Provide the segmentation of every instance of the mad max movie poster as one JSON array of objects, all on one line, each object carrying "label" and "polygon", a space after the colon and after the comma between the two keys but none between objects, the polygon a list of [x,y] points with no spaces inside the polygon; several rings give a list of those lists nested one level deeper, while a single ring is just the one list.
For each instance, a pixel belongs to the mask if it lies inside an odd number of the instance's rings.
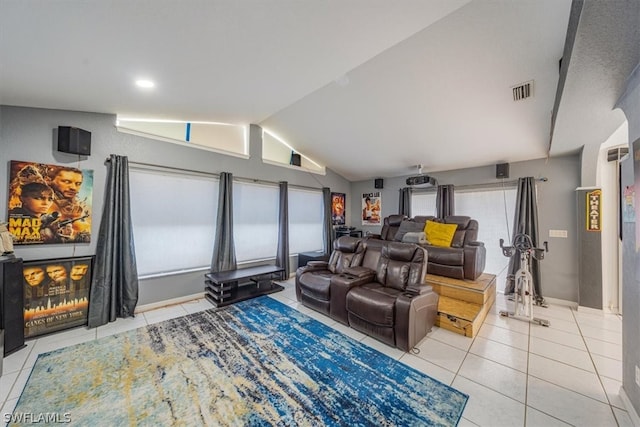
[{"label": "mad max movie poster", "polygon": [[89,243],[91,235],[91,221],[93,178],[93,170],[83,170],[69,166],[53,165],[11,160],[8,196],[8,224],[16,245],[41,244]]}]

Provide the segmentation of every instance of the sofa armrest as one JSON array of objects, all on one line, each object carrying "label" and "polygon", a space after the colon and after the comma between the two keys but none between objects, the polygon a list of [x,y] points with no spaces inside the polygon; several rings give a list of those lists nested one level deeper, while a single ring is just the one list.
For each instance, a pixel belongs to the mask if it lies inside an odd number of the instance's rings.
[{"label": "sofa armrest", "polygon": [[375,271],[372,270],[366,267],[360,266],[352,266],[354,267],[349,267],[344,270],[343,272],[348,275],[357,278],[361,278],[368,277],[373,278],[375,275]]},{"label": "sofa armrest", "polygon": [[307,266],[309,266],[313,268],[314,269],[327,269],[328,265],[328,262],[326,261],[314,260],[307,262]]},{"label": "sofa armrest", "polygon": [[476,246],[469,245],[464,247],[464,278],[470,280],[476,280],[484,271],[486,260],[486,249],[484,245]]},{"label": "sofa armrest", "polygon": [[433,286],[422,283],[424,284],[416,285],[410,285],[406,287],[405,293],[414,296],[425,294],[433,291],[432,287]]},{"label": "sofa armrest", "polygon": [[299,267],[296,271],[296,275],[298,276],[304,273],[314,271],[324,270],[328,270],[328,262],[324,261],[321,261],[316,260],[312,261],[309,261],[306,266]]},{"label": "sofa armrest", "polygon": [[484,248],[484,242],[476,241],[469,241],[471,242],[466,242],[468,243],[464,246],[483,246]]},{"label": "sofa armrest", "polygon": [[346,273],[336,274],[330,277],[330,317],[348,326],[348,313],[346,307],[346,300],[348,292],[353,288],[371,282],[373,279],[374,275],[373,271],[367,269],[370,273],[359,277]]},{"label": "sofa armrest", "polygon": [[379,234],[367,232],[366,236],[365,236],[366,238],[382,240],[382,238],[381,234]]},{"label": "sofa armrest", "polygon": [[424,288],[424,292],[420,294],[412,294],[406,292],[398,297],[396,301],[396,310],[394,326],[396,339],[396,346],[402,350],[409,351],[417,345],[431,330],[436,320],[438,309],[438,304],[439,296],[427,284],[419,288]]}]

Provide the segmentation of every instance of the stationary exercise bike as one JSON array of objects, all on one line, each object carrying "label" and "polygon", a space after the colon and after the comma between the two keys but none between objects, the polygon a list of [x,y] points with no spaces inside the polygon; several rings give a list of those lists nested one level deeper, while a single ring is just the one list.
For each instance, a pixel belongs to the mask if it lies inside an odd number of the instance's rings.
[{"label": "stationary exercise bike", "polygon": [[540,248],[534,248],[530,236],[526,234],[517,234],[513,240],[513,246],[504,246],[504,240],[500,238],[500,245],[504,256],[511,258],[518,251],[520,254],[520,267],[515,274],[515,289],[514,298],[515,310],[512,312],[504,311],[500,311],[500,315],[506,317],[510,317],[540,324],[542,326],[549,326],[548,320],[533,317],[533,311],[534,299],[536,298],[533,280],[530,270],[530,261],[532,257],[537,260],[544,260],[544,252],[548,252],[547,242],[544,242],[544,249]]}]

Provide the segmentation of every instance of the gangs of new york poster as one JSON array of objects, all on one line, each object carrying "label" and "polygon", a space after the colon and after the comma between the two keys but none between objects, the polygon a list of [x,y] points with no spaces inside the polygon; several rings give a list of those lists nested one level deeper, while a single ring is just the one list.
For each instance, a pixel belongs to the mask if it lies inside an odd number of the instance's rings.
[{"label": "gangs of new york poster", "polygon": [[69,258],[29,261],[25,261],[23,265],[24,287],[24,330],[26,339],[32,337],[77,326],[86,325],[88,312],[88,302],[92,273],[92,257],[77,257]]},{"label": "gangs of new york poster", "polygon": [[72,167],[11,160],[8,199],[8,216],[9,230],[12,234],[16,245],[32,244],[83,243],[90,242],[91,232],[91,217],[93,178],[93,170],[83,170]]}]

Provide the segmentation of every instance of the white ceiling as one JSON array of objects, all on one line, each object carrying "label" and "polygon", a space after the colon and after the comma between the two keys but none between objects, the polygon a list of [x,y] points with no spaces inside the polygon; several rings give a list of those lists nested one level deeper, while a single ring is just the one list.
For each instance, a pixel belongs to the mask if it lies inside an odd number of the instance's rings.
[{"label": "white ceiling", "polygon": [[[560,75],[558,61],[563,55],[571,5],[571,0],[333,0],[315,1],[283,0],[120,0],[84,1],[0,0],[0,104],[121,114],[129,116],[260,124],[279,135],[300,151],[352,181],[411,174],[419,162],[427,172],[546,157],[549,148],[552,114]],[[572,60],[563,83],[552,147],[560,153],[576,150],[581,144],[570,131],[585,101],[567,91],[581,93],[580,67],[590,67],[588,54],[584,60]],[[511,86],[534,80],[534,97],[514,103]],[[141,76],[155,80],[157,88],[144,92],[132,84]],[[628,65],[611,77],[610,92],[621,87],[619,75],[630,72]],[[574,53],[594,48],[576,43]],[[607,128],[621,123],[617,116]],[[589,11],[604,13],[594,5]]]}]

